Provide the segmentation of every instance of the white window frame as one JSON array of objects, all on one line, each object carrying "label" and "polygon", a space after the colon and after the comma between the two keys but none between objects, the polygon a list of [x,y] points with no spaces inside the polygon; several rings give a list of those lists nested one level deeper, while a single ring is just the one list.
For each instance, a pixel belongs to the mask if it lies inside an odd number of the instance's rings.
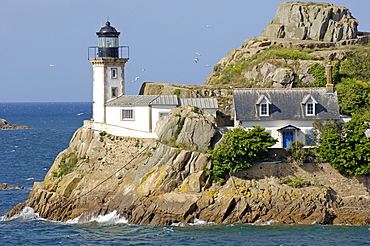
[{"label": "white window frame", "polygon": [[[316,112],[315,107],[316,109],[315,105],[316,106],[314,102],[307,102],[305,106],[306,110],[306,115],[308,116],[312,116],[316,115]],[[312,108],[309,107],[312,106]]]},{"label": "white window frame", "polygon": [[259,113],[258,111],[259,116],[270,116],[270,105],[271,103],[265,95],[261,95],[257,101],[256,104],[258,107]]},{"label": "white window frame", "polygon": [[259,115],[262,116],[269,116],[269,104],[266,102],[262,103],[259,106]]},{"label": "white window frame", "polygon": [[134,109],[126,108],[122,109],[121,110],[121,120],[124,121],[131,120],[135,120],[134,116],[135,116],[134,114],[134,112],[135,114]]},{"label": "white window frame", "polygon": [[[305,108],[305,115],[308,116],[315,116],[316,114],[316,104],[318,104],[318,102],[312,97],[313,96],[309,94],[305,96],[302,102]],[[309,107],[313,106],[312,107],[312,108]]]}]

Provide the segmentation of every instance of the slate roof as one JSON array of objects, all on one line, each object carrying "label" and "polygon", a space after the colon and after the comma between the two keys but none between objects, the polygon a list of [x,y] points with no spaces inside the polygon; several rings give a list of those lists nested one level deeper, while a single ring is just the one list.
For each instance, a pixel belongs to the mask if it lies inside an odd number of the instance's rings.
[{"label": "slate roof", "polygon": [[181,106],[186,105],[190,105],[198,107],[205,109],[218,109],[218,103],[216,98],[179,98],[179,105]]},{"label": "slate roof", "polygon": [[155,105],[178,106],[189,105],[196,106],[201,108],[208,109],[213,108],[218,109],[218,104],[216,98],[179,98],[175,95],[122,95],[122,96],[115,98],[105,104],[108,106],[142,106]]},{"label": "slate roof", "polygon": [[134,106],[138,106],[159,105],[169,105],[176,106],[178,105],[178,101],[176,95],[123,95],[121,96],[116,98],[106,103],[107,106],[127,106],[129,105]]},{"label": "slate roof", "polygon": [[[269,121],[276,120],[304,120],[327,119],[331,118],[336,119],[340,118],[338,102],[336,93],[327,93],[326,88],[275,88],[255,89],[233,89],[233,100],[236,120],[247,121],[258,121],[265,120]],[[259,116],[259,109],[257,104],[261,97],[264,96],[271,102],[270,107],[269,116]],[[305,116],[305,106],[304,104],[310,96],[317,102],[316,107],[316,115],[310,116]]]}]

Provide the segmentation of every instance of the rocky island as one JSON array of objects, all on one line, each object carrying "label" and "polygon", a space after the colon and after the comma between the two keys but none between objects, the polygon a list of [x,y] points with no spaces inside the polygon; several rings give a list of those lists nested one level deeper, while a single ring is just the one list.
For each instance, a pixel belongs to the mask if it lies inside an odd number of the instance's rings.
[{"label": "rocky island", "polygon": [[12,124],[8,122],[4,119],[0,119],[0,130],[3,130],[8,129],[6,130],[13,129],[30,129],[30,127],[28,126],[22,125],[18,125]]},{"label": "rocky island", "polygon": [[[275,17],[258,38],[244,41],[243,46],[232,51],[216,65],[214,71],[208,78],[204,86],[176,85],[160,83],[145,83],[140,93],[146,95],[174,94],[174,90],[180,97],[216,97],[221,107],[217,118],[201,109],[191,106],[182,106],[174,109],[165,117],[159,119],[156,129],[157,139],[127,137],[114,135],[92,129],[89,121],[85,121],[84,126],[77,130],[71,140],[68,148],[59,154],[42,182],[35,182],[27,201],[14,207],[6,216],[10,217],[21,212],[26,207],[32,207],[41,217],[51,220],[64,221],[77,218],[78,222],[86,222],[94,217],[115,211],[126,218],[129,223],[147,225],[170,225],[176,223],[189,224],[197,220],[219,223],[249,223],[260,224],[267,221],[271,223],[332,224],[344,224],[361,225],[370,224],[369,175],[344,176],[328,163],[309,163],[272,161],[256,163],[250,168],[236,173],[230,173],[224,182],[213,182],[209,172],[212,168],[210,151],[218,145],[223,134],[219,126],[229,124],[231,111],[231,87],[260,87],[291,88],[295,84],[313,85],[318,80],[307,71],[314,64],[325,64],[329,61],[343,61],[347,54],[346,48],[353,44],[368,42],[368,35],[358,35],[357,22],[346,8],[329,4],[289,2],[280,4]],[[276,46],[287,48],[305,48],[316,49],[309,54],[317,59],[300,60],[292,58],[262,59],[257,56]]]}]

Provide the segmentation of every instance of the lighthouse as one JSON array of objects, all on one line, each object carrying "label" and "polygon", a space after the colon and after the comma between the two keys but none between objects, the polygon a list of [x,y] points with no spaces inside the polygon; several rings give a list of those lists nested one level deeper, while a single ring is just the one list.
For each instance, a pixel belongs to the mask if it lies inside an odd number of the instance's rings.
[{"label": "lighthouse", "polygon": [[120,33],[113,27],[108,20],[105,25],[95,34],[98,36],[98,46],[90,47],[88,49],[88,57],[93,67],[93,95],[92,118],[96,122],[106,123],[106,103],[111,100],[125,94],[124,70],[125,64],[129,58],[128,46],[119,46],[119,37]]}]

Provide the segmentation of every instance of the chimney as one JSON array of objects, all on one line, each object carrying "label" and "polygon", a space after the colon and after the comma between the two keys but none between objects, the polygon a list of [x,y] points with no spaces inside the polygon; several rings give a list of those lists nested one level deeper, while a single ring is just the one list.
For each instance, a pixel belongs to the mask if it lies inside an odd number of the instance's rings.
[{"label": "chimney", "polygon": [[334,93],[333,76],[332,77],[333,70],[333,66],[329,64],[326,67],[326,71],[327,81],[326,88],[328,93]]}]

